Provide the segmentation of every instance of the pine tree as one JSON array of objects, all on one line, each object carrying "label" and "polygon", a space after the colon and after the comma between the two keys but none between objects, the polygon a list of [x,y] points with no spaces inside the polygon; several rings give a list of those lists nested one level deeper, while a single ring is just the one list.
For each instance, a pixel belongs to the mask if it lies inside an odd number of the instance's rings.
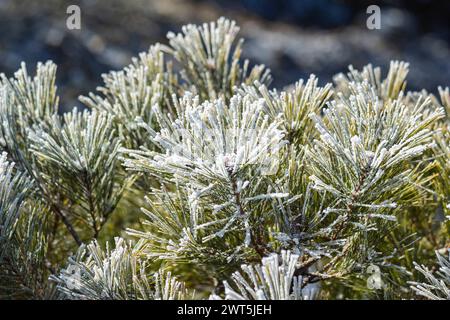
[{"label": "pine tree", "polygon": [[[353,68],[322,87],[314,75],[280,91],[270,88],[270,70],[241,59],[243,40],[237,37],[239,29],[234,22],[223,18],[209,24],[184,26],[180,34],[168,33],[168,45],[156,44],[123,69],[103,75],[104,85],[80,100],[87,108],[61,114],[55,81],[56,67],[52,62],[39,63],[34,76],[30,76],[24,63],[11,79],[3,74],[0,79],[0,298],[11,299],[308,299],[407,298],[450,299],[449,263],[445,257],[449,248],[450,218],[450,90],[439,88],[439,98],[429,92],[407,92],[408,63],[393,61],[384,78],[380,69],[369,65],[360,70]],[[434,252],[438,250],[439,273],[435,274],[424,266],[434,264]]]}]

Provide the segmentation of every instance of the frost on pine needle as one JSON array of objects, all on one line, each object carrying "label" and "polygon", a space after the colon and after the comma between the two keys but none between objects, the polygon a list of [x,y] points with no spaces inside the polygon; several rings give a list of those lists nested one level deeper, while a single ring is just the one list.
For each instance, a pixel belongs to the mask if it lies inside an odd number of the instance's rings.
[{"label": "frost on pine needle", "polygon": [[[434,131],[430,128],[431,124],[443,116],[443,110],[438,110],[424,117],[422,113],[431,104],[429,99],[418,101],[414,106],[407,106],[401,103],[401,93],[399,98],[385,102],[378,97],[373,89],[367,82],[357,83],[351,82],[348,87],[352,93],[348,98],[340,95],[336,101],[332,101],[324,111],[325,117],[321,117],[316,114],[311,115],[321,136],[306,150],[311,163],[308,167],[311,174],[310,179],[317,189],[329,192],[337,198],[350,210],[354,207],[365,207],[377,209],[378,207],[395,208],[404,196],[411,193],[409,188],[416,184],[420,183],[418,169],[408,165],[409,161],[420,156],[434,145],[432,138]],[[399,172],[398,165],[407,164],[407,169]],[[339,171],[331,170],[340,167]]]},{"label": "frost on pine needle", "polygon": [[270,121],[268,115],[264,113],[263,100],[254,100],[248,96],[234,95],[227,106],[221,99],[199,104],[198,98],[186,93],[177,104],[179,118],[171,120],[159,112],[157,116],[161,129],[158,133],[148,127],[149,133],[164,153],[153,152],[149,150],[122,150],[126,156],[124,164],[129,170],[144,172],[153,175],[165,183],[175,183],[180,187],[190,189],[190,201],[201,201],[205,197],[209,198],[207,203],[216,215],[216,221],[223,227],[208,238],[221,237],[238,223],[243,223],[246,233],[244,242],[246,246],[250,246],[251,238],[250,221],[253,209],[257,203],[268,199],[289,196],[282,192],[270,192],[277,189],[272,178],[276,173],[281,159],[279,154],[286,142],[283,138],[284,134],[280,128],[280,120]]},{"label": "frost on pine needle", "polygon": [[416,294],[432,300],[450,300],[450,253],[447,249],[447,256],[442,255],[437,252],[436,251],[436,255],[438,260],[439,267],[438,271],[434,273],[424,266],[419,264],[415,263],[416,270],[420,272],[425,278],[424,282],[411,282],[412,288],[416,293]]},{"label": "frost on pine needle", "polygon": [[[393,61],[383,78],[381,69],[370,65],[335,76],[334,83],[321,86],[314,75],[280,91],[269,87],[271,76],[264,66],[249,67],[249,61],[241,61],[242,45],[235,22],[222,18],[212,23],[184,26],[180,33],[168,33],[168,44],[153,45],[123,69],[103,75],[103,85],[80,100],[89,110],[61,113],[55,83],[56,66],[52,62],[38,63],[34,76],[22,65],[12,78],[0,75],[0,298],[125,299],[166,299],[195,298],[257,299],[414,298],[416,292],[424,297],[448,299],[448,261],[439,255],[440,272],[431,274],[426,268],[435,249],[448,247],[450,179],[450,90],[439,88],[439,97],[425,91],[407,92],[408,63]],[[417,261],[416,268],[427,281],[410,283],[414,268],[412,261]]]},{"label": "frost on pine needle", "polygon": [[233,95],[234,87],[243,83],[252,85],[255,80],[269,84],[271,80],[270,71],[261,65],[250,68],[248,59],[240,63],[243,39],[236,39],[239,28],[234,21],[221,18],[215,22],[205,23],[201,26],[188,24],[182,28],[182,33],[177,34],[170,32],[168,38],[172,48],[168,49],[182,67],[181,76],[186,82],[187,90],[193,91],[203,99],[213,100],[219,98],[228,99]]},{"label": "frost on pine needle", "polygon": [[326,211],[333,213],[329,217],[340,217],[341,221],[334,226],[331,232],[333,239],[344,238],[344,244],[340,260],[350,263],[344,269],[364,264],[374,258],[369,252],[379,252],[375,248],[378,242],[375,232],[378,236],[385,235],[397,219],[395,214],[401,206],[409,207],[420,204],[429,185],[429,173],[432,166],[420,158],[434,146],[433,136],[436,132],[432,125],[444,116],[442,108],[438,108],[432,112],[424,112],[432,105],[429,98],[421,98],[414,104],[405,104],[403,91],[399,81],[403,81],[404,65],[393,64],[387,78],[379,84],[378,74],[373,80],[370,67],[361,74],[352,70],[353,81],[346,82],[346,94],[337,91],[335,100],[331,101],[323,111],[323,116],[315,113],[311,114],[320,135],[306,148],[307,170],[313,189],[326,193],[333,199]]},{"label": "frost on pine needle", "polygon": [[318,78],[312,75],[305,84],[302,78],[292,86],[279,93],[275,90],[269,90],[267,86],[258,82],[251,86],[244,85],[240,91],[244,94],[251,94],[255,100],[259,97],[264,99],[266,109],[268,114],[274,119],[280,116],[282,117],[281,125],[286,133],[286,138],[295,146],[304,145],[314,133],[314,123],[309,117],[309,113],[320,113],[326,102],[330,100],[333,93],[331,84],[321,87],[318,86]]},{"label": "frost on pine needle", "polygon": [[22,173],[15,169],[15,164],[8,161],[7,155],[4,151],[0,156],[0,214],[0,239],[2,242],[10,239],[14,230],[14,225],[18,218],[19,212],[27,193],[32,186],[31,181]]},{"label": "frost on pine needle", "polygon": [[53,115],[58,110],[59,99],[56,93],[56,66],[53,62],[49,61],[44,64],[38,62],[35,76],[31,77],[28,73],[25,63],[21,63],[21,68],[15,73],[13,79],[7,79],[5,75],[1,75],[2,82],[8,86],[14,93],[17,100],[19,112],[29,124],[36,122],[37,119],[41,119]]},{"label": "frost on pine needle", "polygon": [[57,113],[59,104],[59,98],[56,94],[56,66],[53,62],[49,61],[44,64],[40,63],[37,64],[36,73],[32,78],[28,73],[25,63],[21,63],[21,68],[14,74],[14,78],[9,79],[3,74],[0,75],[0,146],[16,161],[18,165],[29,171],[31,170],[30,165],[31,157],[28,150],[27,131],[32,125],[41,125],[45,126],[48,119],[53,115]]},{"label": "frost on pine needle", "polygon": [[52,297],[47,282],[48,272],[45,266],[46,245],[45,228],[45,219],[46,209],[37,201],[32,207],[26,203],[33,189],[33,183],[24,173],[17,170],[15,164],[8,161],[6,153],[1,153],[0,158],[0,284],[0,299],[6,299],[13,297],[20,299],[39,299]]},{"label": "frost on pine needle", "polygon": [[450,195],[450,122],[450,90],[448,87],[444,89],[439,87],[440,100],[436,99],[435,104],[439,107],[443,107],[445,111],[445,116],[436,126],[439,131],[436,134],[434,138],[436,145],[434,151],[436,155],[437,168],[439,174],[438,178],[440,183],[437,184],[436,189],[440,199],[440,204],[442,207],[444,213],[448,215],[450,213],[448,204],[448,200]]},{"label": "frost on pine needle", "polygon": [[[162,149],[163,153],[144,151],[123,150],[133,159],[125,159],[125,166],[132,170],[141,170],[153,172],[159,175],[164,171],[188,182],[192,179],[198,179],[200,186],[207,187],[206,181],[229,180],[231,176],[237,176],[251,167],[263,166],[267,162],[277,166],[279,152],[285,143],[283,131],[279,129],[280,121],[269,121],[269,117],[263,112],[263,100],[253,100],[247,96],[236,95],[231,98],[229,105],[225,104],[223,100],[215,100],[211,102],[198,103],[198,98],[187,93],[180,101],[177,108],[181,113],[179,117],[171,121],[166,116],[158,111],[158,118],[161,129],[158,133],[148,127],[149,133],[156,144]],[[271,161],[265,161],[268,156]],[[265,174],[262,169],[260,174]]]},{"label": "frost on pine needle", "polygon": [[91,229],[96,238],[103,224],[117,205],[122,193],[129,182],[129,178],[124,178],[119,171],[118,164],[118,150],[120,146],[120,141],[113,127],[113,116],[106,113],[94,111],[90,112],[86,110],[81,113],[75,109],[70,113],[66,113],[63,118],[57,115],[52,116],[49,130],[36,127],[30,130],[28,138],[31,142],[30,149],[37,161],[36,179],[41,182],[41,187],[47,198],[55,206],[59,206],[58,202],[62,198],[69,202],[72,209],[67,212],[69,219],[77,220]]},{"label": "frost on pine needle", "polygon": [[[300,300],[314,298],[302,292],[302,278],[294,275],[295,273],[299,256],[283,250],[280,255],[276,254],[263,258],[260,265],[241,265],[242,272],[237,271],[231,276],[233,285],[231,285],[226,281],[224,281],[225,291],[225,300]],[[212,296],[213,299],[218,297]]]},{"label": "frost on pine needle", "polygon": [[161,49],[161,45],[157,45],[151,46],[148,52],[142,53],[138,57],[133,59],[133,63],[126,67],[120,71],[114,71],[103,75],[104,86],[97,89],[100,95],[90,93],[88,97],[80,97],[80,101],[89,107],[93,109],[104,111],[115,116],[114,120],[127,146],[136,148],[144,144],[148,145],[148,140],[145,131],[140,128],[137,123],[137,118],[149,125],[154,125],[154,120],[153,106],[158,105],[166,111],[168,110],[172,94],[176,93],[177,87],[177,80],[166,57]]},{"label": "frost on pine needle", "polygon": [[338,92],[341,92],[346,95],[352,95],[351,89],[352,83],[360,83],[367,82],[373,89],[378,97],[384,101],[391,99],[396,99],[402,93],[403,93],[406,87],[406,79],[409,69],[409,64],[401,61],[391,61],[388,73],[385,79],[381,79],[381,69],[378,67],[374,67],[370,64],[366,66],[360,71],[355,69],[351,66],[349,67],[349,71],[346,76],[342,73],[335,76],[334,79]]},{"label": "frost on pine needle", "polygon": [[145,258],[140,257],[139,246],[134,246],[121,238],[115,238],[115,248],[110,248],[108,243],[104,251],[96,241],[80,247],[75,257],[69,258],[69,262],[59,275],[52,276],[52,280],[56,282],[63,298],[78,300],[140,300],[145,299],[166,300],[183,299],[187,298],[187,292],[183,284],[179,282],[168,273],[156,272],[153,276],[148,272]]}]

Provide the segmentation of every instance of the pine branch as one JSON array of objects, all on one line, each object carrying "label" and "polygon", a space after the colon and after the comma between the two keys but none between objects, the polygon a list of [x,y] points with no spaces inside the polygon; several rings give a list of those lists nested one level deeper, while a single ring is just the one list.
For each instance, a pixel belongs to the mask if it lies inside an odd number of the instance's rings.
[{"label": "pine branch", "polygon": [[45,230],[47,212],[44,207],[35,202],[31,207],[26,204],[26,199],[32,192],[33,183],[24,173],[17,171],[14,164],[7,161],[7,156],[4,152],[0,157],[0,284],[0,298],[24,298],[43,299],[50,295],[51,291],[47,284],[48,271],[45,264],[46,252],[47,247]]},{"label": "pine branch", "polygon": [[[117,167],[118,151],[121,141],[115,137],[115,131],[112,124],[113,118],[105,113],[97,112],[79,112],[75,109],[73,112],[65,115],[63,119],[56,115],[52,117],[52,129],[48,130],[38,127],[30,131],[29,136],[31,143],[30,149],[37,160],[37,165],[36,175],[40,185],[44,187],[42,191],[52,208],[62,219],[78,244],[81,244],[81,239],[69,220],[80,221],[88,226],[92,231],[94,238],[98,237],[100,229],[111,212],[115,209],[124,189],[132,180],[122,177]],[[67,199],[72,205],[74,209],[66,214],[66,210],[61,208],[60,199]]]},{"label": "pine branch", "polygon": [[[282,251],[280,257],[275,253],[267,257],[262,259],[261,265],[252,266],[248,265],[241,266],[243,273],[237,272],[233,273],[232,280],[237,290],[230,286],[227,281],[224,281],[225,291],[225,300],[297,300],[310,299],[314,297],[315,293],[313,292],[302,291],[302,278],[293,276],[297,267],[298,255],[291,254],[290,252]],[[220,299],[218,295],[213,295],[211,299]]]},{"label": "pine branch", "polygon": [[255,81],[267,84],[271,82],[270,70],[265,69],[264,65],[258,65],[249,70],[249,60],[244,60],[242,67],[240,61],[243,39],[236,39],[239,30],[235,22],[220,17],[217,21],[197,26],[189,24],[182,28],[182,33],[175,34],[171,32],[167,34],[171,47],[166,49],[180,64],[182,68],[180,72],[181,76],[187,83],[186,89],[199,95],[202,100],[212,100],[222,97],[226,102],[234,94],[234,87],[244,83],[250,85]]},{"label": "pine branch", "polygon": [[[5,152],[0,157],[0,296],[8,298],[115,299],[174,299],[207,297],[215,286],[214,299],[278,299],[347,298],[410,298],[411,290],[406,290],[414,264],[427,281],[409,283],[417,294],[433,299],[448,299],[448,261],[438,255],[440,270],[436,275],[425,269],[432,251],[448,244],[450,171],[450,90],[439,88],[440,100],[429,92],[406,92],[407,63],[393,61],[385,77],[372,65],[335,76],[335,85],[319,86],[315,75],[280,92],[270,88],[270,71],[261,65],[250,69],[248,60],[241,61],[242,45],[235,22],[222,18],[209,24],[184,26],[180,34],[168,33],[169,45],[156,44],[123,69],[103,75],[104,85],[80,100],[91,110],[59,113],[55,82],[56,66],[50,62],[37,64],[36,74],[30,77],[24,64],[12,79],[0,75],[0,149]],[[371,287],[367,270],[377,270],[377,288]],[[112,238],[126,229],[127,235],[138,239],[137,245],[123,238]],[[195,297],[186,287],[198,290]],[[137,211],[145,214],[138,222]],[[73,249],[77,255],[68,258]]]},{"label": "pine branch", "polygon": [[139,252],[139,246],[134,247],[121,238],[115,238],[115,249],[110,249],[108,243],[105,251],[95,241],[88,245],[80,247],[75,257],[70,259],[68,266],[58,275],[50,278],[58,284],[58,289],[65,298],[77,300],[116,300],[155,299],[170,300],[187,298],[188,294],[183,284],[179,282],[168,273],[156,272],[152,278],[147,269],[147,261]]},{"label": "pine branch", "polygon": [[411,282],[411,287],[417,294],[425,297],[432,300],[450,300],[450,255],[448,259],[437,252],[436,251],[436,255],[438,259],[439,267],[439,271],[435,274],[429,270],[429,269],[422,265],[415,263],[416,270],[420,272],[425,278],[426,282]]}]

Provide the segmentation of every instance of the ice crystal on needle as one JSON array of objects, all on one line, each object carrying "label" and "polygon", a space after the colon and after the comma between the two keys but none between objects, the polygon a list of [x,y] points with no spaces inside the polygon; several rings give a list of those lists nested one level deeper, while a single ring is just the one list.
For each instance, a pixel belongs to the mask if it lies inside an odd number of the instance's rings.
[{"label": "ice crystal on needle", "polygon": [[449,299],[449,265],[445,256],[438,255],[439,271],[431,272],[425,266],[434,262],[433,251],[448,247],[450,180],[450,89],[439,88],[439,98],[426,92],[407,92],[408,63],[393,61],[383,77],[382,69],[369,65],[360,70],[350,67],[348,74],[340,74],[323,87],[314,75],[283,90],[271,89],[269,69],[241,60],[243,47],[235,21],[222,18],[208,24],[184,26],[180,33],[168,33],[168,44],[155,44],[123,69],[103,75],[104,85],[80,100],[88,109],[61,114],[55,82],[56,66],[51,62],[39,63],[33,76],[24,64],[11,78],[0,75],[0,298],[34,299],[278,299],[395,298]]}]

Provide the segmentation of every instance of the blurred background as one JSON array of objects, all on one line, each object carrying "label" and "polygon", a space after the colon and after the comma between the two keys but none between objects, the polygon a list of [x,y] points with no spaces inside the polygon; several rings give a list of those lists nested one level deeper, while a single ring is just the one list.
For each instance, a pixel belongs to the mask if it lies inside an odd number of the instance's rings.
[{"label": "blurred background", "polygon": [[[335,73],[346,71],[349,64],[359,68],[368,63],[386,68],[392,58],[410,62],[411,68],[408,80],[409,89],[414,90],[426,89],[435,93],[439,85],[450,86],[450,1],[415,0],[379,1],[297,0],[246,0],[242,1],[222,0],[211,1],[195,0],[88,0],[81,1],[49,0],[0,0],[0,71],[10,76],[19,68],[21,61],[25,61],[31,68],[38,61],[52,60],[58,64],[58,88],[66,110],[78,104],[77,96],[87,94],[101,84],[101,74],[113,70],[120,69],[129,63],[130,59],[156,42],[167,43],[166,36],[168,31],[178,32],[183,24],[210,21],[222,16],[236,20],[241,27],[240,36],[245,38],[244,57],[251,59],[252,64],[263,63],[271,69],[274,77],[273,87],[281,88],[314,72],[323,84],[330,81]],[[81,7],[81,30],[67,30],[66,25],[66,9],[71,3]],[[366,9],[372,3],[381,7],[381,30],[368,30],[366,26]]]}]

